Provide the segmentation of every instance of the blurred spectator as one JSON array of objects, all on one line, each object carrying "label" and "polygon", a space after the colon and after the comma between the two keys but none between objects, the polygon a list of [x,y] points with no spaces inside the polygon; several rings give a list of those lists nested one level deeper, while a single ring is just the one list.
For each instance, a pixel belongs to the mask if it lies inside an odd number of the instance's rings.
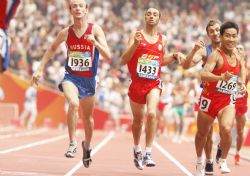
[{"label": "blurred spectator", "polygon": [[23,111],[20,117],[20,125],[23,126],[26,124],[26,120],[29,114],[30,114],[30,117],[27,123],[26,127],[29,129],[30,129],[35,126],[34,125],[36,119],[37,113],[37,100],[36,102],[37,96],[37,92],[35,88],[31,86],[29,87],[28,87],[25,93],[25,100],[24,104]]}]

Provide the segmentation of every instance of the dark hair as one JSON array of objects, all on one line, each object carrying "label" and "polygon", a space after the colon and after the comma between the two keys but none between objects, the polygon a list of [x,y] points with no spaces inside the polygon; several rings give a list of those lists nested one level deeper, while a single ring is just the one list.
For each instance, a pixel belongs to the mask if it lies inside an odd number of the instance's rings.
[{"label": "dark hair", "polygon": [[239,31],[239,28],[237,24],[231,21],[229,21],[224,23],[223,23],[220,28],[220,35],[222,36],[224,33],[226,29],[232,28],[236,29],[238,35]]},{"label": "dark hair", "polygon": [[214,25],[217,24],[221,25],[221,21],[217,20],[210,20],[207,25],[206,27],[206,31],[208,34],[208,29],[209,27]]}]

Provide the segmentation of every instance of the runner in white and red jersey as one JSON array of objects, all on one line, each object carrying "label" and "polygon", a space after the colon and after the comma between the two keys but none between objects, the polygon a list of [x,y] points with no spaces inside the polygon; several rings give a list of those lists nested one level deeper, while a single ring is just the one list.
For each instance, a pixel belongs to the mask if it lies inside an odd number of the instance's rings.
[{"label": "runner in white and red jersey", "polygon": [[99,51],[105,59],[110,59],[111,55],[102,28],[96,24],[92,24],[87,22],[88,5],[86,4],[85,0],[69,0],[69,6],[71,15],[73,15],[74,23],[60,32],[52,44],[45,53],[40,64],[38,69],[34,74],[32,78],[32,84],[38,84],[38,80],[42,76],[45,65],[54,54],[59,45],[63,42],[65,42],[68,50],[67,52],[66,71],[65,76],[59,87],[64,93],[69,105],[67,116],[68,128],[70,142],[68,150],[65,154],[66,157],[74,157],[77,145],[76,138],[76,128],[79,106],[82,106],[82,114],[85,128],[85,141],[82,142],[83,154],[83,165],[88,168],[92,160],[91,159],[90,151],[91,153],[90,145],[93,133],[94,124],[93,119],[93,112],[95,100],[95,94],[96,80],[95,78],[98,66]]},{"label": "runner in white and red jersey", "polygon": [[[221,157],[219,161],[221,173],[227,173],[231,172],[227,165],[226,160],[231,144],[231,128],[232,128],[235,116],[235,97],[237,90],[238,78],[245,80],[245,64],[244,59],[240,58],[233,52],[237,42],[239,29],[237,24],[232,22],[226,22],[220,26],[220,30],[221,46],[214,52],[210,55],[201,73],[201,78],[204,83],[204,87],[203,91],[201,95],[200,104],[197,120],[197,131],[195,139],[195,143],[197,156],[198,160],[201,160],[202,156],[202,152],[205,144],[207,136],[215,118],[217,116],[219,124],[220,130],[221,140],[220,144],[222,149],[222,153]],[[196,165],[197,169],[196,176],[200,176],[205,175],[202,163]],[[239,84],[241,85],[239,92],[244,92],[247,90],[243,84]]]},{"label": "runner in white and red jersey", "polygon": [[[132,130],[134,141],[134,164],[138,169],[142,170],[144,166],[151,167],[155,166],[155,163],[152,158],[151,150],[157,127],[157,122],[156,111],[162,87],[160,78],[161,66],[169,63],[173,61],[174,57],[180,61],[180,57],[179,54],[171,54],[169,57],[165,56],[166,36],[160,34],[157,29],[161,14],[156,8],[149,8],[145,14],[145,28],[142,30],[136,30],[130,35],[128,47],[122,55],[121,63],[126,65],[127,63],[131,78],[131,82],[128,94],[130,99],[130,103],[133,115],[133,121]],[[143,121],[145,114],[144,109],[146,104],[147,110],[147,120],[145,129],[146,135],[146,147],[144,156],[142,156],[142,152],[140,144],[140,139],[142,131]],[[171,59],[164,59],[164,57],[169,58]]]},{"label": "runner in white and red jersey", "polygon": [[4,72],[8,67],[9,63],[9,46],[7,30],[11,20],[15,14],[16,11],[20,3],[20,0],[0,0],[0,73]]},{"label": "runner in white and red jersey", "polygon": [[[236,112],[236,118],[237,136],[236,152],[235,157],[235,164],[238,165],[240,164],[240,151],[243,144],[244,139],[243,134],[246,121],[246,115],[248,108],[248,93],[247,90],[244,94],[240,94],[238,93],[236,97],[236,106],[235,104]],[[244,57],[246,62],[247,60],[244,48],[242,45],[237,45],[236,48],[238,51],[240,55],[242,55],[243,59]],[[247,86],[249,73],[248,72],[246,77],[245,84]]]}]

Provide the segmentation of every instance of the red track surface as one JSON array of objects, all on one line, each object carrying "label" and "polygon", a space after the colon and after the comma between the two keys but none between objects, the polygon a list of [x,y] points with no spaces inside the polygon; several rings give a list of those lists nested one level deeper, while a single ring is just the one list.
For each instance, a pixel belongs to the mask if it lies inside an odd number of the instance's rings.
[{"label": "red track surface", "polygon": [[[173,143],[168,139],[164,137],[157,138],[153,150],[153,155],[154,159],[157,163],[157,166],[153,168],[146,168],[141,171],[136,169],[133,164],[132,145],[132,134],[125,132],[113,133],[101,131],[95,131],[92,144],[93,152],[93,162],[89,169],[84,168],[81,163],[82,151],[80,144],[83,137],[83,131],[79,131],[78,140],[79,147],[75,158],[71,159],[65,158],[64,155],[68,144],[67,131],[59,130],[52,130],[40,129],[32,130],[9,128],[11,129],[0,128],[0,175],[9,176],[38,176],[80,175],[89,176],[174,176],[178,176],[193,175],[195,170],[195,161],[196,161],[194,144],[190,142],[184,142],[180,144]],[[250,161],[243,160],[240,166],[235,166],[233,162],[233,157],[229,154],[228,164],[232,172],[229,174],[222,174],[225,176],[249,176]],[[218,169],[218,165],[215,163],[215,176],[221,175]]]}]

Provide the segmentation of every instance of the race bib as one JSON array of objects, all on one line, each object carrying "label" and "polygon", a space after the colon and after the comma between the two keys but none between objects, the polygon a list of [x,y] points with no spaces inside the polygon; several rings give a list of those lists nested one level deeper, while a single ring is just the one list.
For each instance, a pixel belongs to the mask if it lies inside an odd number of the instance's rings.
[{"label": "race bib", "polygon": [[144,55],[138,59],[137,68],[137,75],[142,78],[153,79],[157,79],[158,77],[158,72],[160,67],[160,63],[159,60],[152,60],[156,57],[158,57],[159,56],[148,55]]},{"label": "race bib", "polygon": [[234,75],[230,80],[226,81],[221,81],[223,80],[218,81],[217,85],[216,86],[216,91],[226,94],[230,94],[231,95],[236,93],[237,91],[237,86],[238,76]]},{"label": "race bib", "polygon": [[211,101],[210,99],[203,97],[201,97],[200,102],[199,108],[201,111],[208,112],[208,111]]},{"label": "race bib", "polygon": [[69,54],[68,65],[73,71],[89,71],[92,66],[92,61],[91,57],[90,52],[72,52]]},{"label": "race bib", "polygon": [[3,37],[0,33],[0,52],[3,48],[4,44],[4,35]]}]

